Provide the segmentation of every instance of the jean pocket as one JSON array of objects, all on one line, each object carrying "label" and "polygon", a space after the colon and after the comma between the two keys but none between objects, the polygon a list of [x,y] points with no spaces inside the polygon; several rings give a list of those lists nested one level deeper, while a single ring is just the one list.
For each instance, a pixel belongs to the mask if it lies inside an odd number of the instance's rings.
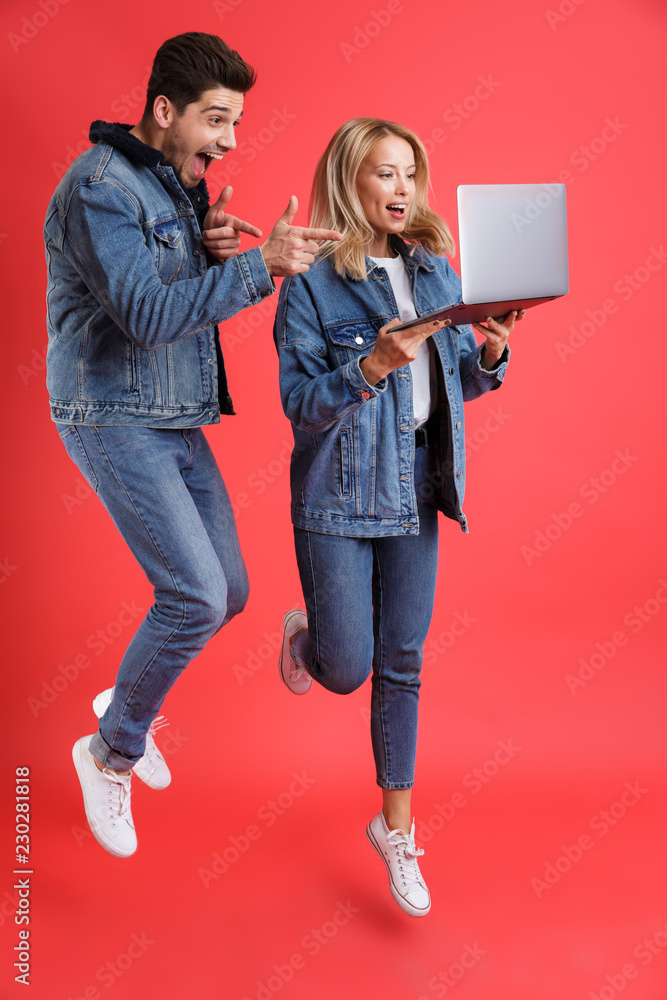
[{"label": "jean pocket", "polygon": [[63,430],[59,430],[59,434],[70,458],[77,467],[90,487],[97,493],[99,486],[98,481],[83,444],[79,430],[76,426],[71,425]]},{"label": "jean pocket", "polygon": [[342,428],[339,433],[339,484],[340,494],[343,498],[352,496],[351,477],[351,451],[352,445],[350,428]]}]

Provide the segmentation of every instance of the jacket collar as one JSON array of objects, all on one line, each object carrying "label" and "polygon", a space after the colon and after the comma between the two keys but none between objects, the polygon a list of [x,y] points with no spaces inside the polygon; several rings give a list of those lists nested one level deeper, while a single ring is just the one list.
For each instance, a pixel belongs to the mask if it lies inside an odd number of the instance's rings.
[{"label": "jacket collar", "polygon": [[119,150],[135,163],[152,168],[162,165],[164,161],[162,153],[158,150],[146,144],[129,132],[134,126],[129,124],[113,123],[108,123],[102,120],[92,121],[89,134],[90,141],[95,144],[99,143],[108,144]]},{"label": "jacket collar", "polygon": [[[100,143],[107,144],[117,149],[135,164],[147,167],[154,170],[159,167],[168,167],[172,169],[166,162],[161,151],[143,142],[130,132],[134,125],[122,123],[109,123],[102,120],[94,120],[91,125],[89,135],[90,141],[95,144]],[[193,194],[198,191],[204,198],[207,207],[209,203],[208,189],[203,178],[194,189],[184,189],[194,204]],[[179,180],[174,173],[176,180],[180,184]]]},{"label": "jacket collar", "polygon": [[[422,247],[407,243],[398,236],[390,237],[391,246],[401,255],[406,266],[410,272],[420,268],[429,272],[436,270],[436,264],[429,261],[430,254]],[[368,273],[378,266],[373,259],[367,256],[366,259]]]}]

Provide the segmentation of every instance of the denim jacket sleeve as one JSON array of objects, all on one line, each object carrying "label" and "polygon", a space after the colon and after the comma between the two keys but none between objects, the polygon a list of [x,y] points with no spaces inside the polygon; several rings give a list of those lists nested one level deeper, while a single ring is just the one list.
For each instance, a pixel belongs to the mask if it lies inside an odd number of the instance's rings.
[{"label": "denim jacket sleeve", "polygon": [[151,350],[195,333],[233,316],[246,307],[256,304],[276,289],[266,267],[258,247],[227,260],[224,266],[210,268],[206,274],[165,284],[160,279],[143,233],[139,206],[131,194],[121,184],[105,180],[95,180],[77,185],[64,209],[64,242],[63,249],[97,300],[118,326],[140,348]]},{"label": "denim jacket sleeve", "polygon": [[311,433],[321,433],[386,390],[388,382],[386,378],[373,386],[366,382],[359,365],[364,355],[332,369],[326,335],[306,282],[301,276],[285,279],[282,286],[276,319],[276,341],[279,351],[281,400],[285,414],[296,428]]}]

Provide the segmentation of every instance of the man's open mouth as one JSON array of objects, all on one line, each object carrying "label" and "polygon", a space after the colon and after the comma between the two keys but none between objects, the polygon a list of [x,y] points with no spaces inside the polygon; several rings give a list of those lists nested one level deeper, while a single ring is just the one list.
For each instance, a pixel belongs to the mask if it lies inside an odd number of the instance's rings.
[{"label": "man's open mouth", "polygon": [[196,153],[193,158],[193,171],[196,176],[203,177],[213,160],[221,160],[224,154],[208,151]]}]

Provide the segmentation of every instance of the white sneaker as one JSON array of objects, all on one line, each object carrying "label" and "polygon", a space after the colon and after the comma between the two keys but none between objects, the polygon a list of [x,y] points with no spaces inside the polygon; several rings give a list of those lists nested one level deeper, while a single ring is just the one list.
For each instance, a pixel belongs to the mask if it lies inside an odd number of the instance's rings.
[{"label": "white sneaker", "polygon": [[383,860],[387,868],[392,896],[399,906],[409,915],[419,917],[426,915],[431,907],[430,895],[419,869],[417,857],[424,854],[424,849],[416,849],[414,838],[415,825],[413,821],[409,835],[400,829],[389,831],[382,810],[369,824],[366,829],[367,836],[371,844]]},{"label": "white sneaker", "polygon": [[[155,744],[154,733],[160,728],[169,724],[164,716],[158,716],[153,720],[146,737],[146,747],[144,755],[133,767],[133,772],[150,787],[157,790],[161,790],[167,787],[171,781],[171,775],[167,763]],[[103,716],[112,699],[114,688],[110,688],[97,695],[93,702],[93,710],[99,719]]]},{"label": "white sneaker", "polygon": [[307,627],[307,616],[303,610],[297,609],[285,613],[283,624],[283,640],[279,660],[279,670],[281,678],[286,685],[293,693],[301,695],[307,693],[312,684],[312,678],[304,668],[296,665],[292,658],[290,640],[302,629]]},{"label": "white sneaker", "polygon": [[86,816],[92,833],[103,848],[116,857],[128,857],[136,851],[137,841],[130,805],[131,774],[122,776],[107,768],[100,770],[88,749],[92,736],[83,736],[73,747],[72,755],[83,792]]}]

